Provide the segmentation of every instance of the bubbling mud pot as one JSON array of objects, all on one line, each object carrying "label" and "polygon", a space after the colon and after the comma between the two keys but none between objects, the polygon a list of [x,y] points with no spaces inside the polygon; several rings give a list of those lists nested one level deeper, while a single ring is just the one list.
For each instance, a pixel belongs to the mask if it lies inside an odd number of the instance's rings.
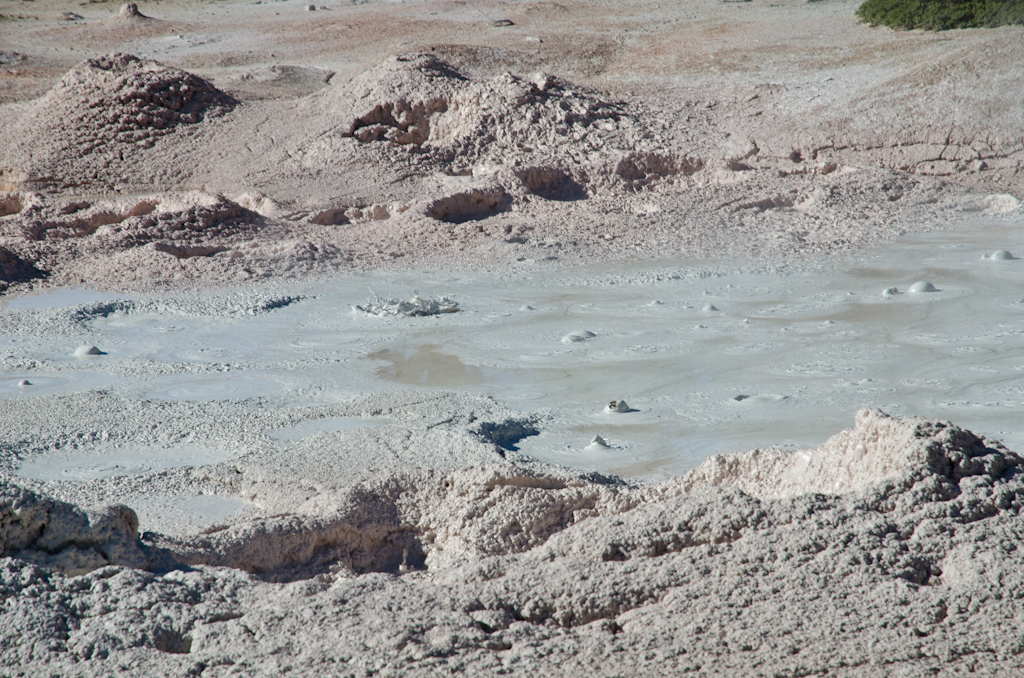
[{"label": "bubbling mud pot", "polygon": [[[4,398],[81,391],[96,379],[152,401],[256,401],[282,406],[310,401],[341,402],[361,394],[426,388],[465,390],[545,418],[541,433],[518,442],[519,449],[543,461],[607,473],[661,478],[687,471],[712,453],[737,452],[764,444],[793,448],[819,444],[860,406],[876,406],[898,415],[936,413],[1017,446],[1024,440],[1016,415],[1022,311],[1019,297],[1024,275],[1018,260],[981,259],[996,243],[1021,250],[1022,227],[1012,219],[991,219],[967,229],[905,238],[898,246],[818,263],[742,267],[716,261],[598,264],[571,270],[527,275],[378,274],[340,278],[327,285],[276,292],[290,303],[262,302],[263,311],[243,294],[186,296],[160,307],[144,295],[55,309],[11,303],[7,312],[12,371]],[[428,287],[459,301],[459,313],[377,316],[353,309],[366,286],[394,291]],[[65,350],[79,359],[45,360],[33,336],[53,342],[49,325],[96,343]],[[939,283],[930,291],[914,292],[924,275]],[[588,446],[597,435],[614,445],[604,450]],[[885,286],[909,291],[880,297],[875,290]]]}]

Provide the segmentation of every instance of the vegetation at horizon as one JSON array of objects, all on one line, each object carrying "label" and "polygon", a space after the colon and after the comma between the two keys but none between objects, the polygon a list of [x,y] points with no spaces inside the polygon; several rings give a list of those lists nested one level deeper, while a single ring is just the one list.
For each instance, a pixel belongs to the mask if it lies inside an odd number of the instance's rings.
[{"label": "vegetation at horizon", "polygon": [[1005,25],[1024,24],[1024,0],[866,0],[855,13],[860,20],[873,26],[882,25],[899,30],[921,29],[936,31],[963,28],[994,27]]}]

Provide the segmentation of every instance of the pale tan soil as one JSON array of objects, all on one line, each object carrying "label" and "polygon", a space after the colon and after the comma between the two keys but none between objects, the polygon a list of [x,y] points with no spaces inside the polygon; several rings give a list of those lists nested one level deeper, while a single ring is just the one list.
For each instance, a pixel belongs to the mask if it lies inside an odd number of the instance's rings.
[{"label": "pale tan soil", "polygon": [[[84,284],[111,289],[229,285],[256,279],[400,266],[499,268],[530,261],[560,263],[628,256],[813,254],[872,244],[907,230],[941,227],[989,204],[970,195],[1023,194],[1024,128],[1024,28],[934,34],[873,29],[855,22],[856,2],[688,3],[681,6],[647,2],[326,4],[311,12],[299,2],[143,2],[140,17],[119,16],[115,3],[76,4],[77,19],[65,19],[66,2],[7,2],[0,23],[0,190],[6,191],[0,221],[5,286]],[[189,99],[180,118],[155,120],[147,96],[194,76],[222,103],[209,111]],[[155,85],[128,84],[80,63],[113,52],[129,53],[181,71],[160,71]],[[368,117],[397,104],[409,119],[374,128]],[[431,77],[420,67],[430,60],[447,75]],[[194,209],[218,206],[197,223]]]}]

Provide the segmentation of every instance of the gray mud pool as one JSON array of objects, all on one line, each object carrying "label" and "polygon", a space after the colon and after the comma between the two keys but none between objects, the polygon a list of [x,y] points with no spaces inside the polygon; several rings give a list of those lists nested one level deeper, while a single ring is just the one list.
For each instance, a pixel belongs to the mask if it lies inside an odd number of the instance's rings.
[{"label": "gray mud pool", "polygon": [[[539,416],[539,434],[518,441],[519,451],[550,463],[635,477],[658,478],[687,471],[710,455],[767,446],[814,447],[849,424],[858,408],[875,406],[893,414],[942,418],[1024,450],[1024,260],[1024,222],[1019,215],[981,219],[961,229],[911,236],[871,252],[771,265],[722,261],[619,261],[568,269],[491,275],[423,273],[357,275],[285,290],[287,301],[258,313],[246,310],[244,292],[128,298],[74,290],[12,300],[7,306],[6,367],[0,382],[0,398],[45,398],[100,389],[144,401],[259,401],[263,407],[304,412],[371,394],[427,389],[457,390],[487,395],[508,406]],[[17,473],[41,481],[86,481],[92,478],[149,473],[224,460],[242,451],[212,441],[209,446],[105,447],[100,441],[40,454],[17,454]],[[415,317],[371,315],[355,308],[375,298],[409,299],[415,289],[423,299],[447,297],[459,303],[459,312]],[[266,433],[285,448],[311,436],[386,423],[368,418],[310,416]],[[97,346],[99,355],[75,354],[79,346]],[[210,515],[227,508],[210,504]]]}]

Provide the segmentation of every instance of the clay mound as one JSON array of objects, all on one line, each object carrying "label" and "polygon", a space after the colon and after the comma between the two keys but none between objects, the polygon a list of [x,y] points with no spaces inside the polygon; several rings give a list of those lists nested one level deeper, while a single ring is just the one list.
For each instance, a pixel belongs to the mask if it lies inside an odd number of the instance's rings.
[{"label": "clay mound", "polygon": [[129,199],[90,201],[80,200],[51,202],[40,198],[28,209],[6,219],[1,233],[6,239],[7,255],[0,249],[0,288],[44,276],[49,284],[73,284],[82,280],[117,280],[122,284],[146,285],[180,274],[174,260],[207,260],[225,252],[220,268],[230,267],[240,247],[251,251],[254,236],[267,226],[267,219],[217,194],[191,192],[182,194],[157,194]]},{"label": "clay mound", "polygon": [[404,148],[415,160],[453,174],[464,173],[471,165],[511,166],[530,193],[546,199],[571,200],[587,197],[585,186],[590,182],[621,185],[628,190],[640,190],[658,180],[693,173],[703,168],[702,161],[678,156],[661,148],[640,114],[622,103],[608,100],[599,93],[540,72],[528,78],[506,73],[490,78],[470,78],[434,54],[424,53],[396,57],[323,95],[327,101],[342,96],[343,134],[368,147]]},{"label": "clay mound", "polygon": [[916,418],[896,419],[878,410],[864,409],[856,414],[855,427],[834,435],[820,447],[808,450],[757,449],[734,455],[714,455],[678,481],[688,491],[714,486],[738,489],[761,499],[790,497],[810,493],[835,494],[858,491],[904,474],[940,476],[958,484],[962,478],[982,473],[998,478],[1008,468],[1020,465],[1023,459],[997,442],[987,440],[945,422]]},{"label": "clay mound", "polygon": [[19,120],[3,132],[0,142],[0,164],[6,167],[0,187],[10,190],[20,190],[29,185],[47,187],[55,185],[82,186],[93,184],[109,187],[115,181],[131,180],[131,175],[113,174],[110,168],[126,162],[129,154],[152,147],[156,141],[180,128],[223,115],[235,106],[236,101],[197,76],[151,61],[124,54],[113,54],[84,61],[69,72]]},{"label": "clay mound", "polygon": [[109,505],[86,510],[29,490],[5,484],[0,487],[0,524],[3,536],[0,551],[4,555],[16,553],[24,560],[63,571],[73,576],[85,573],[112,563],[140,567],[145,565],[145,558],[138,546],[138,518],[130,508],[119,505]]},{"label": "clay mound", "polygon": [[583,91],[553,77],[539,74],[529,81],[507,73],[494,78],[473,81],[431,53],[395,57],[359,77],[350,89],[362,108],[350,120],[347,134],[363,142],[388,141],[396,145],[410,145],[480,151],[491,143],[513,148],[558,145],[570,134],[608,132],[619,118],[628,116],[620,105],[602,99],[594,93]]},{"label": "clay mound", "polygon": [[[754,450],[743,454],[713,457],[686,476],[641,489],[506,467],[401,473],[355,485],[329,500],[314,499],[291,513],[228,527],[211,535],[162,539],[161,567],[203,564],[239,568],[281,582],[345,570],[355,574],[426,569],[441,573],[452,568],[469,567],[489,556],[527,553],[590,518],[603,525],[581,540],[558,536],[557,557],[590,562],[607,562],[659,556],[704,544],[733,542],[758,521],[746,511],[759,505],[785,514],[790,499],[807,505],[841,495],[856,496],[874,511],[913,513],[927,503],[951,501],[982,483],[1008,480],[1006,474],[1024,463],[1019,455],[947,422],[917,418],[897,419],[876,410],[861,410],[854,428],[840,432],[820,447],[802,451]],[[673,509],[678,500],[700,506],[709,498],[740,508],[738,522],[698,508],[698,520],[672,528],[673,535],[647,529],[651,513],[674,522]],[[249,489],[259,495],[265,483],[279,484],[277,476],[255,482]],[[988,501],[1004,502],[995,494]],[[613,516],[626,516],[608,525]]]},{"label": "clay mound", "polygon": [[71,71],[39,102],[35,117],[37,121],[60,130],[40,129],[40,133],[55,133],[65,146],[73,146],[79,154],[86,154],[112,143],[152,146],[155,139],[172,132],[179,125],[197,123],[205,118],[223,115],[234,106],[235,101],[202,79],[184,71],[126,54],[113,54],[84,61]]},{"label": "clay mound", "polygon": [[[511,675],[683,675],[702,665],[721,675],[753,676],[752,660],[780,675],[964,675],[983,658],[981,675],[1019,674],[1020,604],[1013,592],[1022,590],[1021,458],[947,422],[890,418],[874,410],[859,413],[856,426],[816,449],[788,454],[810,460],[802,476],[809,481],[768,499],[784,470],[773,456],[741,455],[733,466],[752,493],[733,487],[687,487],[678,479],[642,488],[548,468],[519,468],[490,445],[536,432],[532,420],[520,417],[478,421],[484,403],[446,403],[441,424],[413,410],[407,431],[374,434],[333,447],[318,439],[298,454],[255,454],[206,468],[177,481],[162,473],[153,482],[206,482],[233,489],[259,506],[262,515],[248,514],[188,536],[140,532],[136,514],[117,503],[89,511],[48,497],[8,476],[0,487],[0,585],[14,611],[0,622],[0,665],[36,675],[111,675],[109,665],[132,667],[116,675],[186,675],[193,665],[244,667],[249,675],[279,676],[282,661],[295,662],[297,675],[320,675],[323,666],[384,667],[380,675],[425,676],[454,672],[485,676],[530,652]],[[30,430],[41,417],[51,417],[62,441],[82,428],[82,411],[120,412],[101,392],[62,397],[58,409],[16,399],[2,400],[16,429]],[[382,441],[402,439],[437,467],[362,468],[349,463]],[[146,422],[172,421],[196,409],[163,405],[144,414]],[[220,406],[190,420],[201,431],[232,419]],[[848,470],[860,479],[861,490],[830,485]],[[140,673],[137,666],[155,656],[160,663]],[[865,445],[862,460],[842,456]]]},{"label": "clay mound", "polygon": [[126,248],[166,239],[172,239],[182,246],[192,245],[201,246],[210,238],[224,238],[239,235],[248,236],[264,222],[259,215],[219,195],[194,192],[180,195],[155,195],[136,200],[102,201],[95,204],[80,201],[38,210],[36,214],[25,220],[21,228],[21,236],[30,241],[57,241],[94,236],[100,239],[123,241]]}]

